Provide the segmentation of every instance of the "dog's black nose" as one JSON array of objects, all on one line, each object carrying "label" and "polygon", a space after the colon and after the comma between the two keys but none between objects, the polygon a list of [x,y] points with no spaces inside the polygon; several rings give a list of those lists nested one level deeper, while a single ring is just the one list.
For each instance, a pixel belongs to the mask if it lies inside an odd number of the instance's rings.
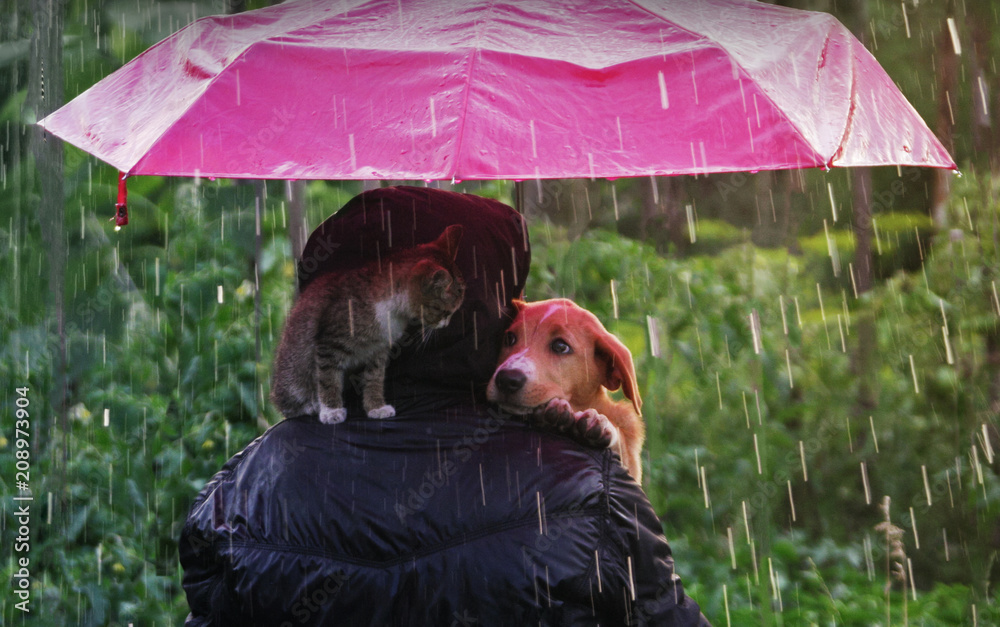
[{"label": "dog's black nose", "polygon": [[522,389],[528,378],[525,373],[516,369],[505,369],[496,373],[495,380],[497,388],[502,392],[506,394],[512,394]]}]

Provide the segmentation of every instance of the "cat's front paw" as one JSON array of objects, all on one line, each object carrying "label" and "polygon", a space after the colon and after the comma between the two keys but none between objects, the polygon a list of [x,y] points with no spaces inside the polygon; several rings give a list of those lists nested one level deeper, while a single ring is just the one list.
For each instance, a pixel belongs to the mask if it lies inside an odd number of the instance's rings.
[{"label": "cat's front paw", "polygon": [[322,405],[319,412],[319,419],[322,424],[338,424],[346,420],[347,412],[346,408],[330,408]]},{"label": "cat's front paw", "polygon": [[389,418],[395,416],[396,414],[394,407],[387,404],[381,407],[373,409],[367,412],[367,417],[375,419],[380,419]]}]

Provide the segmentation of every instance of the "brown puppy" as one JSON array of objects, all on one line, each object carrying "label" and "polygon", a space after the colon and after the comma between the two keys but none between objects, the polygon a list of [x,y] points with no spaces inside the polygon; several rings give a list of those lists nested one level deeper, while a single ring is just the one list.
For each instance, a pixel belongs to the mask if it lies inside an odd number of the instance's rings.
[{"label": "brown puppy", "polygon": [[[514,300],[518,313],[505,335],[498,367],[487,386],[487,398],[508,412],[534,415],[543,423],[574,434],[589,444],[610,447],[618,452],[625,467],[637,482],[641,483],[640,453],[645,434],[640,412],[641,406],[631,354],[623,344],[606,330],[597,317],[566,298],[529,303]],[[631,403],[613,401],[607,393],[620,387]]]}]

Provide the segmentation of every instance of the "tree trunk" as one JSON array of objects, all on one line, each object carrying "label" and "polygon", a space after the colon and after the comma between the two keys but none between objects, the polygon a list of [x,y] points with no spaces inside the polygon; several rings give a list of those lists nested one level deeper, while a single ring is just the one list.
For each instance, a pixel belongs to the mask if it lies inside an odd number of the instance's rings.
[{"label": "tree trunk", "polygon": [[286,190],[286,199],[288,203],[288,230],[293,260],[297,264],[301,257],[308,236],[304,218],[305,192],[306,182],[302,180],[287,181]]},{"label": "tree trunk", "polygon": [[[56,395],[53,405],[58,416],[63,439],[61,466],[65,469],[69,449],[68,444],[66,353],[65,320],[65,274],[67,258],[64,225],[65,212],[63,146],[61,141],[47,134],[38,125],[32,125],[29,130],[31,151],[35,161],[39,192],[38,218],[46,247],[49,270],[48,282],[57,340],[49,345],[56,345],[57,358],[52,361],[58,365],[55,380]],[[60,0],[31,0],[29,5],[33,23],[33,30],[30,40],[30,52],[28,94],[25,106],[33,120],[40,120],[63,104],[62,37],[64,26],[64,2]]]},{"label": "tree trunk", "polygon": [[[937,74],[938,104],[936,127],[936,135],[950,153],[954,154],[953,126],[954,114],[953,108],[956,104],[956,78],[958,63],[947,22],[943,21],[937,40],[938,53],[936,57]],[[935,169],[931,195],[931,217],[934,228],[939,231],[946,228],[947,216],[947,204],[950,192],[951,173],[942,169]]]},{"label": "tree trunk", "polygon": [[992,82],[985,69],[991,64],[990,43],[992,32],[991,24],[996,24],[991,10],[977,3],[970,3],[966,16],[966,23],[971,34],[972,46],[969,62],[972,77],[969,86],[971,94],[970,104],[973,123],[972,136],[974,143],[974,149],[977,154],[986,154],[990,162],[990,171],[996,171],[995,155],[996,141],[991,128],[990,95],[989,87]]},{"label": "tree trunk", "polygon": [[[855,251],[851,275],[848,280],[852,282],[851,289],[859,298],[873,287],[872,254],[872,238],[873,232],[871,199],[872,193],[872,178],[870,168],[851,168],[852,217],[855,240]],[[878,407],[878,391],[875,385],[877,369],[876,361],[877,335],[873,310],[868,306],[858,312],[854,329],[854,349],[851,355],[851,370],[858,384],[852,415],[856,423],[866,419]],[[853,0],[850,4],[850,25],[856,37],[863,43],[867,42],[868,11],[866,0]],[[857,434],[865,434],[866,430],[858,429]]]}]

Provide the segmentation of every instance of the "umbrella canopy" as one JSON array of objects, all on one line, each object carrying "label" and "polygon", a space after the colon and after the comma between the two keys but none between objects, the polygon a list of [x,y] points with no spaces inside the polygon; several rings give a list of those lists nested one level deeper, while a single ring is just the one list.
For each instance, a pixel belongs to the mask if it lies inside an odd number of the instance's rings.
[{"label": "umbrella canopy", "polygon": [[245,13],[200,19],[157,44],[39,123],[48,131],[130,174],[306,179],[514,179],[691,174],[748,170],[892,164],[956,168],[952,159],[868,51],[833,16],[743,0],[455,0],[299,0]]}]

